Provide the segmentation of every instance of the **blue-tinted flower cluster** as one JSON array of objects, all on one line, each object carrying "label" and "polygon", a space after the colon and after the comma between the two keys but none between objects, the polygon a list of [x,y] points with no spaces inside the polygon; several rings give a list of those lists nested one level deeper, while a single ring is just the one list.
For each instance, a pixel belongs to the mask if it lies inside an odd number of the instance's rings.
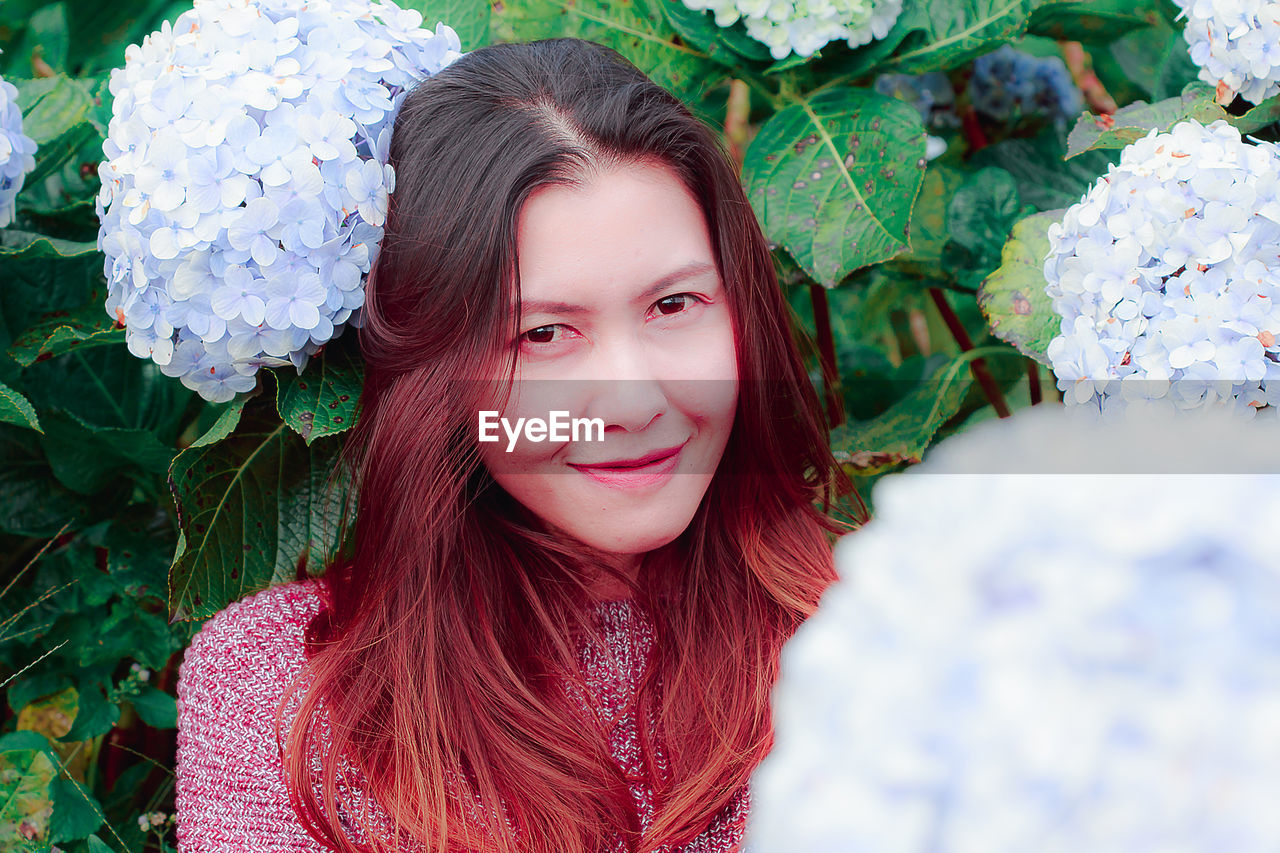
[{"label": "blue-tinted flower cluster", "polygon": [[1082,96],[1063,60],[1058,57],[1036,57],[1005,44],[995,51],[976,58],[967,88],[968,97],[976,110],[1000,121],[1014,122],[1027,117],[1041,117],[1060,122],[1075,119],[1083,109]]},{"label": "blue-tinted flower cluster", "polygon": [[852,48],[886,36],[902,11],[902,0],[682,0],[689,9],[713,11],[717,26],[728,27],[742,19],[748,35],[766,45],[775,59],[782,59],[793,53],[807,58],[831,41],[843,40]]},{"label": "blue-tinted flower cluster", "polygon": [[[1215,853],[1280,850],[1277,714],[1280,707],[1280,572],[1269,532],[1280,509],[1280,449],[1268,424],[1227,418],[1205,433],[1209,413],[1084,426],[1074,411],[1043,405],[942,441],[915,469],[880,480],[874,489],[875,519],[837,544],[839,578],[781,652],[781,674],[773,693],[775,746],[754,773],[746,845],[753,853],[921,853]],[[1155,439],[1162,455],[1146,454],[1140,474],[991,474],[1052,463],[1058,450],[1078,459],[1142,456]],[[1242,443],[1248,474],[1161,474],[1170,450],[1204,450],[1231,456]]]},{"label": "blue-tinted flower cluster", "polygon": [[35,166],[36,143],[23,133],[23,116],[17,100],[18,89],[10,83],[0,78],[0,227],[5,227],[13,221],[16,208],[16,198],[23,186],[26,176]]},{"label": "blue-tinted flower cluster", "polygon": [[410,86],[462,56],[456,32],[442,23],[425,30],[420,12],[366,0],[198,0],[191,9],[126,50],[124,67],[112,70],[109,84],[114,100],[96,208],[101,221],[98,243],[106,255],[107,313],[125,324],[127,347],[211,401],[225,401],[253,387],[261,365],[304,367],[309,357],[349,323],[359,326],[365,276],[376,259],[395,175],[387,161],[394,117]]},{"label": "blue-tinted flower cluster", "polygon": [[1123,149],[1120,160],[1048,232],[1050,251],[1043,266],[1048,292],[1061,319],[1060,334],[1051,341],[1047,353],[1067,403],[1091,406],[1104,416],[1136,400],[1177,410],[1222,405],[1252,416],[1260,407],[1273,416],[1280,401],[1280,158],[1280,147],[1270,143],[1248,144],[1226,120],[1206,127],[1195,121],[1180,122],[1169,132],[1154,131]]},{"label": "blue-tinted flower cluster", "polygon": [[1180,10],[1178,18],[1187,17],[1183,33],[1193,62],[1200,68],[1199,79],[1217,87],[1217,102],[1227,105],[1238,94],[1245,100],[1255,104],[1280,93],[1280,5],[1272,0],[1173,0]]}]

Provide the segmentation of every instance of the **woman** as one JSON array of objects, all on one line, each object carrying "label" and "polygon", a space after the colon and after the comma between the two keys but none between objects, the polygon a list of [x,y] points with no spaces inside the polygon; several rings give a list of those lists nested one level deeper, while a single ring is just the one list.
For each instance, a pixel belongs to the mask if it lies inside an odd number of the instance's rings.
[{"label": "woman", "polygon": [[[474,50],[412,90],[396,119],[390,154],[397,178],[380,253],[368,283],[360,341],[366,365],[360,412],[343,451],[356,484],[355,551],[316,579],[278,586],[235,603],[206,623],[185,656],[179,688],[178,825],[180,850],[393,850],[564,853],[738,850],[748,806],[747,777],[772,746],[769,699],[781,647],[835,577],[830,542],[845,526],[824,514],[832,486],[850,488],[828,448],[817,400],[794,343],[769,249],[717,137],[676,100],[613,50],[572,38]],[[559,411],[599,424],[567,441],[512,428]]]}]

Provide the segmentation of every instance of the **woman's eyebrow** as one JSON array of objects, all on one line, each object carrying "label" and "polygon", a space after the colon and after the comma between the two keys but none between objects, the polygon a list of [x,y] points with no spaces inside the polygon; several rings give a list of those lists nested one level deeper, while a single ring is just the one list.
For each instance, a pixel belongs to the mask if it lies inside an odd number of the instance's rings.
[{"label": "woman's eyebrow", "polygon": [[[673,284],[705,273],[715,271],[715,265],[702,261],[693,261],[661,277],[636,298],[635,302],[645,302]],[[538,300],[526,301],[521,300],[521,312],[528,314],[540,313],[559,314],[581,314],[587,312],[587,307],[559,301]]]}]

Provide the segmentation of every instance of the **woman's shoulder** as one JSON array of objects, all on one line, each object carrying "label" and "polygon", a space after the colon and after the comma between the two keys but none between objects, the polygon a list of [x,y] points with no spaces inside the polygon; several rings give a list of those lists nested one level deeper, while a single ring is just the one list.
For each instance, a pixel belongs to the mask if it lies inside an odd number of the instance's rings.
[{"label": "woman's shoulder", "polygon": [[184,653],[179,670],[179,703],[212,701],[211,693],[223,694],[220,700],[249,704],[269,701],[305,663],[304,646],[306,628],[313,617],[323,608],[324,602],[319,578],[310,578],[275,585],[240,598],[208,618],[194,636]]}]

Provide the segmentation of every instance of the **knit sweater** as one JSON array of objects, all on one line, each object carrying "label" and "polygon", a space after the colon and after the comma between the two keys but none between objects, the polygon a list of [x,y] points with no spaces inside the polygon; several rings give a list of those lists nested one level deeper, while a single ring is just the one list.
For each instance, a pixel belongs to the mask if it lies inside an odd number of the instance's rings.
[{"label": "knit sweater", "polygon": [[[206,621],[186,651],[179,671],[176,776],[176,830],[178,853],[331,853],[307,833],[289,802],[273,729],[273,716],[285,687],[304,665],[304,630],[322,605],[318,579],[279,584],[233,603]],[[578,646],[579,661],[591,696],[580,696],[611,732],[609,748],[628,779],[643,829],[650,825],[653,807],[653,782],[644,776],[635,709],[627,708],[650,657],[653,629],[639,604],[629,598],[595,604],[593,613],[605,642],[584,639]],[[698,837],[682,847],[664,847],[665,853],[738,853],[751,799],[744,784]],[[340,815],[345,792],[361,803],[360,776],[345,772],[340,762],[338,773]],[[384,828],[391,826],[384,810],[370,798],[370,811]],[[343,824],[358,843],[364,836],[343,817]],[[293,720],[297,699],[286,710],[285,722]],[[665,772],[665,756],[657,752],[659,768]],[[624,850],[619,836],[615,847],[601,853]]]}]

